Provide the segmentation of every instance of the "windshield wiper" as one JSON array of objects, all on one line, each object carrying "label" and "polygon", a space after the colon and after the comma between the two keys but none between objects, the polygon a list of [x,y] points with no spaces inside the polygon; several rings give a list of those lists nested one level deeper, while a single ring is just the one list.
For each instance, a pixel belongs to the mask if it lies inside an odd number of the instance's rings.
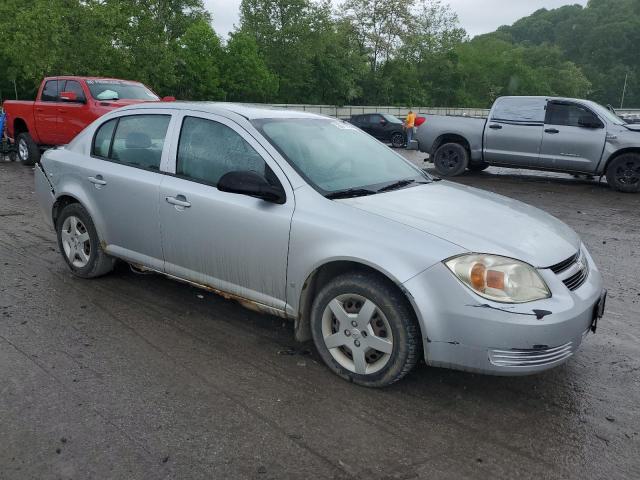
[{"label": "windshield wiper", "polygon": [[399,189],[416,183],[422,184],[426,184],[428,182],[418,182],[413,179],[404,179],[406,180],[401,180],[386,186],[378,190],[377,189],[377,193],[381,193]]},{"label": "windshield wiper", "polygon": [[326,198],[331,199],[337,199],[359,197],[366,196],[376,194],[377,192],[373,190],[366,189],[360,188],[350,188],[352,189],[341,190],[330,193],[326,195]]}]

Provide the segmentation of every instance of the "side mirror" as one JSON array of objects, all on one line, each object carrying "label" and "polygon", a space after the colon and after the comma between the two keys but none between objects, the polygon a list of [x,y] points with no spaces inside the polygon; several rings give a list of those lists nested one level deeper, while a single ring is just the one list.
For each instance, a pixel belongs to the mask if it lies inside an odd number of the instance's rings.
[{"label": "side mirror", "polygon": [[69,102],[83,103],[85,102],[81,99],[79,100],[75,92],[68,91],[64,92],[60,92],[59,97],[62,101]]},{"label": "side mirror", "polygon": [[283,204],[286,200],[286,195],[281,186],[276,186],[269,184],[264,177],[253,171],[232,171],[224,175],[219,179],[217,187],[220,191],[250,196],[264,200],[272,203]]},{"label": "side mirror", "polygon": [[579,117],[578,122],[579,127],[595,129],[602,128],[605,126],[601,122],[594,117],[589,115],[584,115]]},{"label": "side mirror", "polygon": [[384,126],[388,123],[387,122],[384,118],[379,121],[380,125]]},{"label": "side mirror", "polygon": [[163,102],[175,102],[176,100],[177,99],[173,96],[165,96],[161,98],[162,103]]}]

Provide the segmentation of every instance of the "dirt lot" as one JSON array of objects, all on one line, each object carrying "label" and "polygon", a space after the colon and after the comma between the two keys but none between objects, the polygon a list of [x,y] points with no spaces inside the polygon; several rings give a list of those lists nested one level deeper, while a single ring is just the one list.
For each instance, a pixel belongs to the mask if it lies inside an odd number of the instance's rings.
[{"label": "dirt lot", "polygon": [[[601,184],[571,178],[492,169],[455,180],[532,203],[561,218],[580,233],[603,272],[610,295],[608,309],[597,334],[588,337],[578,354],[562,367],[537,376],[522,378],[488,377],[419,366],[409,377],[387,390],[365,390],[342,381],[324,368],[310,345],[295,345],[291,326],[282,320],[249,312],[234,303],[159,276],[135,274],[122,264],[113,275],[89,282],[72,278],[59,256],[53,232],[45,227],[33,196],[33,171],[14,163],[0,162],[0,479],[284,478],[430,478],[575,478],[640,479],[640,196],[621,195]],[[422,157],[410,157],[420,165]]]}]

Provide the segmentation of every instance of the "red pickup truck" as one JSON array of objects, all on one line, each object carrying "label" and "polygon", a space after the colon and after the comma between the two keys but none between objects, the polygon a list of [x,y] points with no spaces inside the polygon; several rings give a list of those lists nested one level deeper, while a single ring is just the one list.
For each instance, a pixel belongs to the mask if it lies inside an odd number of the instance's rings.
[{"label": "red pickup truck", "polygon": [[124,80],[107,78],[68,76],[46,77],[42,82],[35,101],[5,101],[3,107],[6,114],[6,131],[10,141],[17,144],[17,155],[24,165],[33,165],[38,161],[42,150],[49,147],[67,144],[80,132],[97,118],[114,109],[134,103],[161,100],[157,95],[142,83]]}]

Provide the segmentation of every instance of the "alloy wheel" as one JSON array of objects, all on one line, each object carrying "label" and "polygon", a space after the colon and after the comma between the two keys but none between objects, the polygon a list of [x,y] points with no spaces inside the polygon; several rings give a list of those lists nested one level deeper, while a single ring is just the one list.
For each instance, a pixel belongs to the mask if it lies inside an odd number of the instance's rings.
[{"label": "alloy wheel", "polygon": [[91,254],[91,245],[89,233],[81,220],[75,216],[69,216],[64,220],[61,231],[61,236],[62,244],[66,257],[73,266],[77,268],[83,268],[88,264]]},{"label": "alloy wheel", "polygon": [[640,183],[640,159],[630,159],[622,164],[618,165],[615,172],[615,175],[618,181],[622,184],[631,186]]},{"label": "alloy wheel", "polygon": [[18,153],[20,160],[24,162],[28,160],[29,155],[29,151],[28,146],[26,142],[23,138],[21,138],[18,143]]},{"label": "alloy wheel", "polygon": [[325,344],[334,360],[344,368],[356,374],[366,375],[378,372],[389,362],[393,349],[393,337],[390,325],[382,310],[372,301],[360,295],[354,294],[343,294],[331,300],[324,310],[322,320],[322,332]]}]

